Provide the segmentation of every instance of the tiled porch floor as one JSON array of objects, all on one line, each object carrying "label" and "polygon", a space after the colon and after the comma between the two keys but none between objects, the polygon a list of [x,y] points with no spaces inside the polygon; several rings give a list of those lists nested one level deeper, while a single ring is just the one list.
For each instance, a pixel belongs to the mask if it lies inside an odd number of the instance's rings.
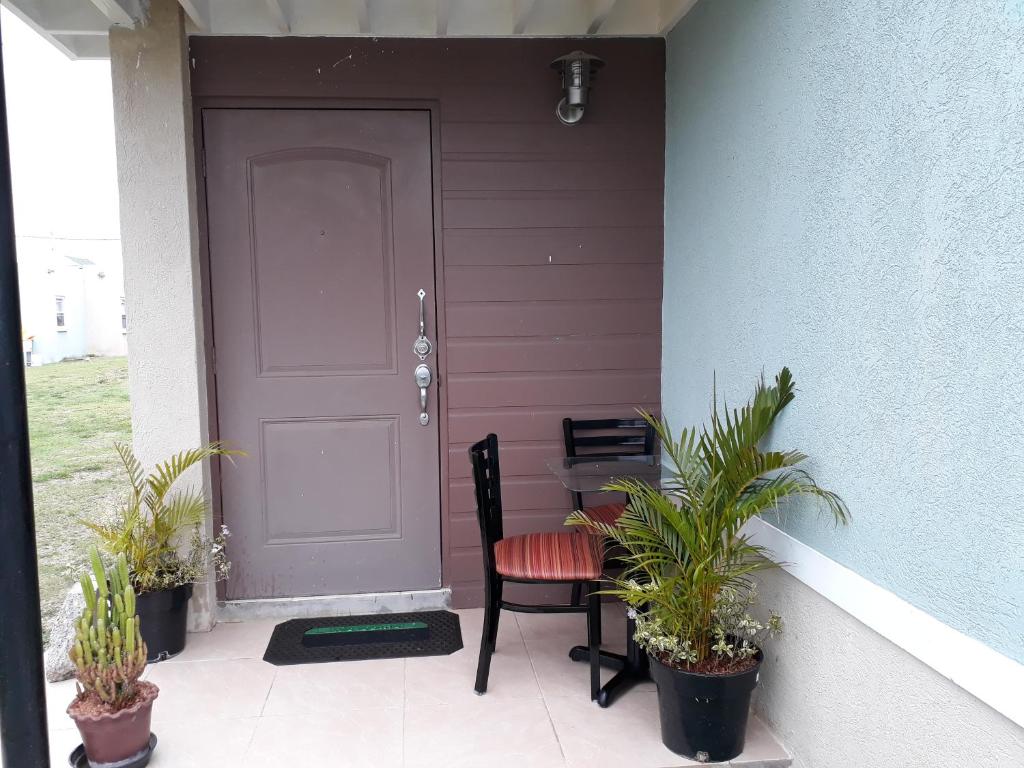
[{"label": "tiled porch floor", "polygon": [[[666,750],[660,743],[655,689],[650,682],[635,688],[604,711],[588,699],[588,666],[569,661],[567,649],[586,638],[583,615],[519,615],[503,612],[487,695],[478,698],[473,692],[482,610],[459,611],[465,648],[451,656],[277,667],[261,661],[274,621],[220,624],[210,633],[191,635],[185,652],[177,658],[148,667],[147,677],[162,688],[154,709],[154,730],[160,741],[151,764],[156,768],[229,768],[247,766],[366,766],[526,768],[617,766],[660,768],[697,765]],[[73,681],[47,686],[52,763],[60,767],[80,739],[64,711],[73,694]],[[752,720],[745,753],[733,765],[773,768],[790,764],[785,752],[761,723]],[[624,643],[623,614],[608,605],[605,621],[606,648]]]}]

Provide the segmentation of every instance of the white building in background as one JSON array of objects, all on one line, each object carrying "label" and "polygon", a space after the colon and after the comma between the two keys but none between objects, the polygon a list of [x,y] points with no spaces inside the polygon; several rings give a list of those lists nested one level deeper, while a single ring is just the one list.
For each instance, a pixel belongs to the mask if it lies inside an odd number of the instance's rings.
[{"label": "white building in background", "polygon": [[0,28],[5,72],[23,335],[32,336],[30,347],[33,366],[88,355],[125,355],[127,345],[122,322],[123,292],[110,70],[109,61],[71,61],[7,9],[6,0],[0,0]]},{"label": "white building in background", "polygon": [[123,355],[127,353],[125,304],[119,240],[18,237],[16,243],[18,258],[22,324],[26,365],[36,366],[89,355]]}]

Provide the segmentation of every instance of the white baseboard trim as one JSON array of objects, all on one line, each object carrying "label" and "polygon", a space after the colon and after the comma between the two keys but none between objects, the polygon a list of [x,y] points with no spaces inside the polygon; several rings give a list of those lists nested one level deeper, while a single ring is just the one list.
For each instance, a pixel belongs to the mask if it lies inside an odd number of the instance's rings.
[{"label": "white baseboard trim", "polygon": [[1024,666],[973,638],[962,633],[761,519],[756,518],[749,521],[745,529],[752,541],[771,550],[787,572],[861,622],[1018,725],[1024,726]]},{"label": "white baseboard trim", "polygon": [[217,622],[236,622],[263,619],[275,619],[308,618],[365,614],[378,614],[443,609],[447,609],[451,602],[451,590],[446,587],[432,590],[286,598],[235,600],[217,603]]}]

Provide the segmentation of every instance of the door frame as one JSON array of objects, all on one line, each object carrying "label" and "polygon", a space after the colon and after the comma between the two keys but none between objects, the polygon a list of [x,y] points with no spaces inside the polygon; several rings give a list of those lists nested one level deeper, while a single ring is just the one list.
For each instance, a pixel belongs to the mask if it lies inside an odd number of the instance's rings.
[{"label": "door frame", "polygon": [[[441,589],[449,586],[447,554],[449,541],[449,437],[447,395],[447,371],[444,280],[443,220],[440,102],[434,99],[263,97],[193,97],[192,116],[197,233],[203,329],[204,376],[208,411],[208,431],[210,441],[219,439],[212,302],[212,290],[203,126],[203,111],[209,109],[375,110],[413,110],[429,112],[434,262],[435,361],[438,409],[439,493],[439,517],[438,524],[441,565]],[[222,486],[219,459],[215,456],[210,465],[212,498],[211,509],[215,530],[223,523]],[[216,582],[218,600],[226,599],[225,582]]]}]

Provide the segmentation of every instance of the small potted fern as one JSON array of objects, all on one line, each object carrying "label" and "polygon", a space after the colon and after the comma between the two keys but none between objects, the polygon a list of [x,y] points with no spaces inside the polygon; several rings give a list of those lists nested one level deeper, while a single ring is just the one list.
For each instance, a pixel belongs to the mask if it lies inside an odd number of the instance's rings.
[{"label": "small potted fern", "polygon": [[158,694],[157,685],[139,679],[146,666],[146,645],[142,637],[136,610],[136,596],[130,582],[127,561],[123,554],[118,557],[114,566],[108,570],[104,568],[95,546],[91,552],[92,576],[85,574],[80,578],[86,605],[75,625],[75,640],[70,656],[75,668],[78,694],[67,710],[82,735],[83,745],[72,754],[73,765],[84,765],[81,752],[90,766],[141,766],[147,763],[155,743],[150,730],[152,706]]},{"label": "small potted fern", "polygon": [[[128,445],[115,445],[130,483],[128,499],[115,517],[107,522],[80,521],[98,536],[101,548],[113,556],[124,555],[127,560],[131,583],[138,595],[138,613],[142,617],[149,662],[172,657],[185,649],[188,607],[194,584],[207,578],[211,571],[215,580],[225,579],[231,565],[226,555],[227,528],[222,526],[220,533],[211,539],[202,533],[209,505],[201,490],[195,488],[175,489],[176,485],[189,470],[214,456],[231,457],[245,453],[227,449],[221,442],[181,452],[160,463],[148,475]],[[186,544],[182,539],[187,533],[189,538]]]},{"label": "small potted fern", "polygon": [[720,416],[715,398],[709,426],[687,429],[675,440],[666,424],[643,414],[659,434],[665,475],[659,489],[634,478],[611,483],[605,489],[629,494],[627,509],[614,527],[596,522],[576,511],[567,522],[592,528],[621,547],[625,570],[611,581],[609,592],[626,601],[636,621],[635,640],[647,651],[658,692],[663,743],[672,751],[700,761],[722,762],[735,758],[743,749],[750,700],[763,658],[760,643],[781,629],[781,619],[773,613],[763,622],[751,615],[757,596],[752,574],[777,565],[768,551],[751,541],[744,531],[745,522],[795,497],[809,497],[822,503],[837,523],[847,522],[847,506],[836,494],[820,487],[800,465],[808,457],[797,451],[764,450],[759,446],[778,414],[794,399],[794,383],[790,371],[784,367],[770,387],[762,378],[747,405]]}]

